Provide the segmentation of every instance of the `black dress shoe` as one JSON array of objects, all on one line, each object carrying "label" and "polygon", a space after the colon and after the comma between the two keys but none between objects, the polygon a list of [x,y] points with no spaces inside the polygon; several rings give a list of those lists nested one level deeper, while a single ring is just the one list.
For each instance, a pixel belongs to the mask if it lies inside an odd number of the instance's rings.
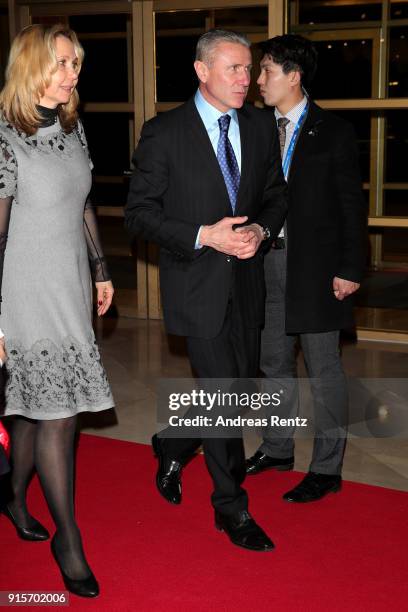
[{"label": "black dress shoe", "polygon": [[159,464],[158,470],[156,476],[156,485],[161,495],[169,502],[173,504],[180,504],[181,502],[182,491],[181,486],[181,476],[182,464],[167,457],[163,450],[161,438],[160,440],[156,433],[152,438],[152,446],[156,457],[158,458]]},{"label": "black dress shoe", "polygon": [[220,531],[225,531],[233,544],[250,550],[267,552],[273,550],[274,544],[261,528],[257,524],[247,511],[244,510],[232,515],[227,515],[215,512],[215,526]]},{"label": "black dress shoe", "polygon": [[341,490],[342,479],[340,475],[328,475],[309,472],[298,485],[288,492],[283,495],[283,499],[290,502],[302,503],[316,501],[320,499],[330,492],[337,492]]},{"label": "black dress shoe", "polygon": [[72,579],[65,574],[58,559],[55,547],[55,536],[51,542],[51,550],[62,576],[65,586],[69,592],[81,597],[89,597],[89,598],[98,596],[100,592],[99,586],[93,573],[91,572],[89,576],[83,579]]},{"label": "black dress shoe", "polygon": [[292,470],[294,465],[294,457],[284,458],[276,458],[270,457],[260,451],[256,451],[254,455],[246,461],[246,475],[254,475],[267,470],[274,469],[281,471]]},{"label": "black dress shoe", "polygon": [[28,528],[20,526],[16,521],[13,515],[6,505],[1,511],[13,524],[19,537],[24,540],[31,541],[44,541],[50,538],[49,533],[46,528],[41,525],[37,520],[33,518],[30,527]]}]

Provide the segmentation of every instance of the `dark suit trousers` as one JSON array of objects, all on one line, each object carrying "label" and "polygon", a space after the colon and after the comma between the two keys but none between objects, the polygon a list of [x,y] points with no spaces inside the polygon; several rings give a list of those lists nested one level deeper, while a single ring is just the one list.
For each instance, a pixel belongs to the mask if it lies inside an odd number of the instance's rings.
[{"label": "dark suit trousers", "polygon": [[[273,413],[283,418],[296,418],[299,408],[299,391],[296,379],[296,345],[299,337],[307,370],[310,380],[314,406],[314,416],[315,434],[312,460],[309,469],[314,472],[325,474],[341,474],[347,431],[348,396],[347,385],[341,362],[339,348],[339,330],[320,333],[302,333],[298,336],[285,334],[286,249],[270,251],[265,257],[266,303],[265,327],[262,333],[261,354],[261,369],[265,376],[265,392],[274,393],[283,387],[285,400]],[[263,443],[259,450],[269,456],[279,458],[288,458],[294,454],[294,427],[266,427],[263,432]]]},{"label": "dark suit trousers", "polygon": [[[260,341],[260,329],[245,328],[237,301],[231,296],[221,333],[213,339],[187,337],[187,344],[190,361],[193,369],[198,378],[243,378],[256,377],[258,372]],[[245,457],[242,436],[231,438],[180,438],[164,438],[163,443],[168,456],[183,463],[202,443],[207,466],[213,481],[214,490],[211,499],[214,508],[221,513],[231,514],[248,508],[247,492],[241,486],[245,477]]]}]

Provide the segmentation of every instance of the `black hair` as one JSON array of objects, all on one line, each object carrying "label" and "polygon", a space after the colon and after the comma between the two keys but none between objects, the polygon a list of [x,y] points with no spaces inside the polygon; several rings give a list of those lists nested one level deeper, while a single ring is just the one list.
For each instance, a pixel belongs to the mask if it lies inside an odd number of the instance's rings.
[{"label": "black hair", "polygon": [[281,65],[284,73],[287,74],[292,71],[299,71],[301,78],[301,83],[302,87],[308,90],[315,75],[317,67],[317,52],[311,41],[299,35],[289,34],[277,36],[259,44],[259,46],[264,55],[270,56],[275,63]]}]

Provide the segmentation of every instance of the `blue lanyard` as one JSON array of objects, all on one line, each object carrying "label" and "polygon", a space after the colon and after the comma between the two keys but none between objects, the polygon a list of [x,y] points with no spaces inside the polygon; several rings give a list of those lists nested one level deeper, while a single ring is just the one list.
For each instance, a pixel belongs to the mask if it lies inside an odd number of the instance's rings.
[{"label": "blue lanyard", "polygon": [[289,145],[285,158],[282,163],[282,167],[285,179],[287,180],[288,175],[292,157],[294,151],[298,133],[305,117],[308,109],[308,105],[307,103],[304,109],[301,114],[297,123]]}]

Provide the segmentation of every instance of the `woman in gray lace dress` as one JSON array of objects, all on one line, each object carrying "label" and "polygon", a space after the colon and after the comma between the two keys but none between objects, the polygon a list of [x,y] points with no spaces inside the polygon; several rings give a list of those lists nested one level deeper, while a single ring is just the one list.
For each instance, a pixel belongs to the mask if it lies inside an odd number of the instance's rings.
[{"label": "woman in gray lace dress", "polygon": [[56,528],[51,547],[68,590],[83,596],[95,596],[99,593],[98,585],[85,558],[80,533],[74,517],[73,497],[74,443],[77,414],[83,411],[100,411],[113,407],[111,391],[101,362],[92,327],[92,289],[90,269],[97,289],[98,315],[104,314],[111,304],[113,289],[100,248],[95,216],[92,207],[85,203],[91,186],[91,166],[84,132],[76,112],[78,101],[76,86],[83,56],[83,51],[75,34],[64,26],[33,25],[24,29],[13,41],[6,76],[6,84],[0,95],[0,274],[2,301],[0,325],[5,337],[0,340],[0,353],[5,348],[8,357],[4,415],[15,415],[12,420],[11,488],[13,495],[3,510],[24,540],[43,540],[49,537],[47,530],[29,514],[26,504],[26,490],[34,468],[37,472]]}]

